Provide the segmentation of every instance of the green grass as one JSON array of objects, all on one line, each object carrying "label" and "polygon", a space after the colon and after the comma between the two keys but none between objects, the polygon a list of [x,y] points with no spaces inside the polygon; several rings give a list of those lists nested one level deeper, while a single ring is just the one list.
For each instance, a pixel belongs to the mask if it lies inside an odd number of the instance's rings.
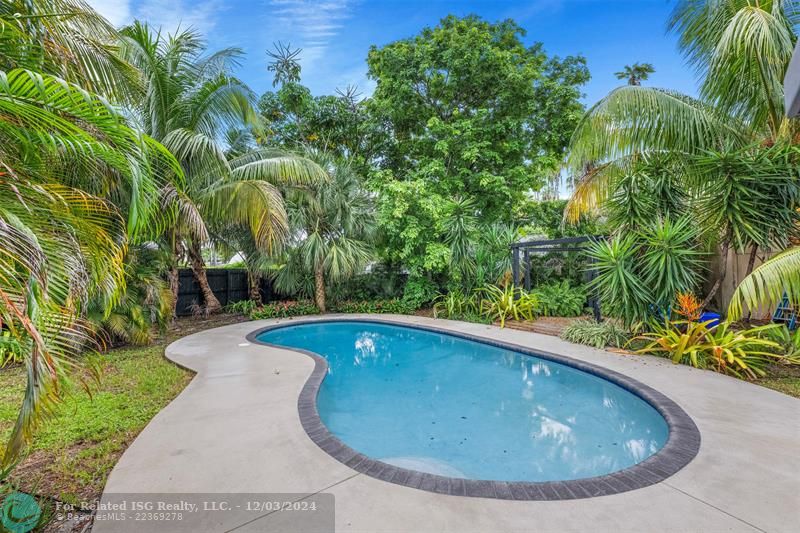
[{"label": "green grass", "polygon": [[[11,479],[22,488],[70,502],[99,495],[111,470],[122,452],[151,419],[184,388],[191,378],[191,374],[163,358],[164,345],[155,345],[150,347],[117,349],[109,351],[103,358],[103,370],[99,384],[90,383],[91,396],[81,388],[74,389],[56,410],[53,417],[47,419],[36,432],[25,458],[14,471]],[[4,369],[0,374],[0,436],[5,442],[15,421],[25,384],[24,370],[20,367]]]},{"label": "green grass", "polygon": [[763,386],[800,399],[800,377],[776,377],[774,378],[765,378],[756,382]]}]

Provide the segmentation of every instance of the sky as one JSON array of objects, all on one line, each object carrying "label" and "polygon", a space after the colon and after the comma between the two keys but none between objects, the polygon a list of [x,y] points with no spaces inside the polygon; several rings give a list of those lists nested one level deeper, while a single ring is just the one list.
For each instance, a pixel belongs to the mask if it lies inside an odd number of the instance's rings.
[{"label": "sky", "polygon": [[621,83],[613,74],[625,65],[640,62],[651,62],[657,70],[646,84],[676,90],[693,95],[697,93],[694,75],[677,50],[675,35],[666,34],[666,22],[675,0],[267,0],[87,0],[115,25],[123,25],[137,18],[168,31],[192,26],[205,34],[211,49],[233,46],[243,49],[246,57],[237,74],[259,94],[271,88],[272,75],[266,69],[269,58],[265,52],[279,41],[301,49],[302,81],[315,95],[332,94],[338,88],[356,84],[364,96],[374,91],[374,81],[367,79],[366,56],[371,45],[381,46],[397,40],[414,36],[425,26],[434,26],[443,16],[476,14],[491,22],[512,18],[527,31],[525,43],[542,42],[547,54],[562,56],[581,54],[586,57],[592,78],[583,88],[585,104],[591,105]]}]

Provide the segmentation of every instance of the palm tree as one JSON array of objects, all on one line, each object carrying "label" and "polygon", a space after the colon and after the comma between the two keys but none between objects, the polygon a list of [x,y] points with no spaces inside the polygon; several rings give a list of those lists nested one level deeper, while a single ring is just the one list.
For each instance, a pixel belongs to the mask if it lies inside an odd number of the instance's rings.
[{"label": "palm tree", "polygon": [[[569,168],[580,177],[564,217],[575,221],[581,213],[605,203],[618,189],[619,184],[634,171],[644,155],[671,154],[692,163],[684,176],[691,191],[700,196],[704,219],[718,221],[712,228],[723,251],[732,245],[739,250],[749,246],[752,253],[775,235],[765,227],[763,212],[758,212],[765,200],[754,195],[727,196],[740,213],[746,213],[750,218],[746,220],[728,216],[721,202],[715,203],[711,191],[733,191],[752,172],[745,169],[749,162],[762,159],[758,152],[765,146],[789,142],[799,130],[797,121],[784,118],[782,80],[791,57],[796,39],[793,28],[798,21],[798,12],[791,2],[784,0],[764,0],[755,3],[744,0],[682,0],[677,5],[669,22],[670,28],[678,33],[680,47],[701,78],[700,100],[668,90],[627,86],[616,89],[588,110],[573,135],[567,163]],[[723,253],[723,264],[705,303],[713,297],[725,276],[727,253]],[[761,231],[748,234],[743,229],[756,222]],[[787,171],[777,188],[786,186],[793,173]]]},{"label": "palm tree", "polygon": [[[92,343],[92,327],[84,318],[89,300],[101,297],[113,307],[125,288],[123,260],[128,245],[171,222],[159,209],[159,190],[167,182],[181,183],[181,169],[164,147],[130,128],[122,114],[104,98],[67,79],[89,81],[88,85],[110,92],[118,81],[104,78],[103,62],[92,55],[101,51],[79,46],[84,38],[72,24],[86,20],[102,23],[82,2],[53,2],[53,7],[74,9],[67,17],[60,11],[41,13],[30,19],[25,7],[38,8],[46,3],[24,2],[20,6],[3,4],[0,14],[0,62],[0,216],[0,324],[24,349],[28,380],[19,415],[1,459],[4,468],[13,462],[39,422],[62,396],[63,385],[76,365],[74,357]],[[8,16],[8,8],[20,7],[20,17]],[[74,52],[60,62],[58,58],[66,49]],[[46,71],[53,70],[65,78]]]},{"label": "palm tree", "polygon": [[326,287],[329,282],[343,281],[360,272],[372,257],[371,247],[375,226],[372,198],[362,186],[360,178],[349,163],[319,152],[309,152],[309,157],[316,161],[330,175],[330,180],[313,186],[307,191],[294,191],[289,196],[289,215],[294,233],[286,264],[276,274],[276,288],[285,292],[290,292],[302,287],[304,281],[298,270],[313,277],[315,303],[322,313],[326,311]]},{"label": "palm tree", "polygon": [[649,63],[635,63],[632,65],[626,65],[623,70],[615,73],[616,79],[627,80],[628,85],[633,86],[640,86],[642,81],[648,80],[650,74],[655,72],[653,65]]},{"label": "palm tree", "polygon": [[271,150],[253,150],[229,160],[221,140],[229,130],[260,127],[254,107],[255,97],[245,85],[229,73],[242,54],[238,49],[224,49],[205,56],[205,44],[196,32],[188,30],[167,36],[152,31],[146,24],[136,22],[122,31],[121,56],[138,68],[148,91],[131,110],[144,132],[163,143],[181,163],[187,178],[185,187],[171,187],[164,195],[177,211],[178,222],[165,235],[173,254],[170,280],[173,291],[177,291],[177,263],[185,253],[201,289],[207,312],[215,312],[222,308],[207,282],[202,246],[209,240],[208,225],[239,223],[249,228],[258,247],[268,253],[277,250],[288,236],[288,223],[281,194],[276,185],[307,185],[326,178],[326,173],[311,161]]}]

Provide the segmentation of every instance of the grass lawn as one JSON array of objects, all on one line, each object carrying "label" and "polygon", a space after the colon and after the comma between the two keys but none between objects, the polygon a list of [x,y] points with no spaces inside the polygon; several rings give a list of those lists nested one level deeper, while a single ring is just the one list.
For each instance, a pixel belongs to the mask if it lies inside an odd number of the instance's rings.
[{"label": "grass lawn", "polygon": [[[177,320],[167,333],[154,344],[146,347],[128,347],[110,350],[104,357],[103,370],[100,383],[91,385],[91,396],[77,387],[56,410],[53,417],[46,420],[36,433],[28,454],[12,473],[11,480],[22,490],[72,503],[99,497],[111,470],[123,452],[150,420],[184,388],[192,378],[191,373],[173,364],[163,357],[165,346],[176,339],[196,331],[245,320],[242,316],[222,315],[208,319],[186,318]],[[23,367],[15,366],[0,370],[0,436],[4,443],[15,421],[25,386],[25,375]]]}]

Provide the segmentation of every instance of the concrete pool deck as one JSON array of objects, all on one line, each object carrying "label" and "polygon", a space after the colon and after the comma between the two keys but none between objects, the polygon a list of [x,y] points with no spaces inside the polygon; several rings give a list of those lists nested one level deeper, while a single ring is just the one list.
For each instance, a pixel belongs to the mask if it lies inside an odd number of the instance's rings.
[{"label": "concrete pool deck", "polygon": [[[554,337],[496,327],[420,317],[383,315],[383,319],[409,324],[427,325],[565,355],[610,369],[645,383],[672,399],[694,420],[703,438],[699,454],[686,467],[660,483],[624,493],[578,500],[548,501],[515,501],[436,494],[381,481],[348,468],[319,448],[302,429],[296,400],[314,368],[314,360],[297,352],[250,343],[245,338],[251,331],[283,321],[246,322],[189,335],[167,347],[167,358],[198,373],[187,388],[151,421],[117,463],[105,488],[105,493],[327,493],[335,495],[335,530],[367,532],[434,531],[796,531],[800,520],[800,400],[728,377],[649,357],[620,355],[568,343]],[[209,522],[184,526],[196,531],[290,531],[286,513],[264,513],[259,517],[217,513]],[[140,531],[130,522],[96,522],[94,531]],[[163,531],[182,530],[175,522]]]}]

